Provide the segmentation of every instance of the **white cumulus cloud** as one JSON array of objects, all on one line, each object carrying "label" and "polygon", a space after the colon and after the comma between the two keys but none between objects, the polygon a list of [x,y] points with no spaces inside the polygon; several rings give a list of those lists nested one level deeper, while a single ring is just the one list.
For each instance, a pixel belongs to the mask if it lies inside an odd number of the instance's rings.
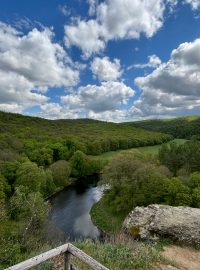
[{"label": "white cumulus cloud", "polygon": [[89,14],[90,16],[94,16],[95,15],[97,6],[98,6],[99,0],[87,0],[87,1],[89,5]]},{"label": "white cumulus cloud", "polygon": [[[67,46],[74,45],[78,47],[82,50],[85,57],[87,57],[104,49],[107,41],[119,39],[138,39],[141,35],[145,35],[147,38],[151,37],[160,29],[163,24],[163,15],[165,8],[164,0],[152,0],[144,1],[140,0],[136,1],[128,0],[107,0],[96,6],[96,18],[91,20],[86,21],[78,19],[73,21],[73,24],[65,26],[65,41]],[[90,1],[93,8],[94,1]]]},{"label": "white cumulus cloud", "polygon": [[133,68],[145,68],[147,67],[152,68],[156,68],[161,65],[162,62],[161,61],[159,57],[154,54],[149,56],[148,57],[148,61],[149,59],[148,63],[142,64],[137,64],[129,66],[128,69],[129,70]]},{"label": "white cumulus cloud", "polygon": [[77,109],[79,108],[69,110],[67,107],[63,106],[58,103],[49,102],[49,103],[44,104],[40,106],[42,112],[38,113],[38,116],[49,119],[75,119],[81,116],[81,110]]},{"label": "white cumulus cloud", "polygon": [[49,99],[43,94],[51,87],[68,87],[76,85],[79,79],[79,72],[72,64],[71,60],[62,46],[57,43],[53,42],[53,32],[49,29],[46,28],[41,31],[35,28],[26,34],[19,32],[12,26],[0,22],[0,104],[2,104],[1,108],[6,108],[6,104],[8,104],[7,108],[16,108],[17,104],[21,109],[45,103]]},{"label": "white cumulus cloud", "polygon": [[115,110],[113,111],[107,111],[99,113],[98,113],[91,111],[88,113],[88,117],[92,119],[100,120],[104,121],[117,122],[123,122],[127,120],[127,111],[125,110]]},{"label": "white cumulus cloud", "polygon": [[196,10],[200,8],[200,0],[184,0],[186,4],[190,4],[193,10]]},{"label": "white cumulus cloud", "polygon": [[102,57],[104,58],[95,57],[91,65],[91,69],[94,75],[95,76],[101,81],[116,81],[122,74],[121,68],[120,61],[119,59],[114,59],[114,61],[112,63],[108,57]]},{"label": "white cumulus cloud", "polygon": [[62,103],[70,109],[80,108],[87,112],[92,111],[96,113],[101,113],[101,112],[117,110],[120,106],[127,103],[130,97],[132,97],[135,93],[133,89],[127,86],[121,82],[114,82],[108,81],[110,82],[102,82],[100,86],[96,85],[90,85],[79,87],[78,92],[73,94],[61,97]]},{"label": "white cumulus cloud", "polygon": [[77,19],[75,24],[73,25],[66,25],[65,28],[65,45],[68,47],[72,45],[74,45],[80,48],[84,53],[84,57],[87,58],[93,54],[98,52],[104,49],[105,47],[105,41],[100,38],[102,30],[103,30],[101,26],[99,25],[97,21],[93,20],[85,21],[78,19]]},{"label": "white cumulus cloud", "polygon": [[176,114],[194,110],[200,106],[200,38],[192,42],[187,42],[182,44],[176,49],[172,51],[170,60],[166,63],[161,64],[159,67],[150,74],[144,77],[139,77],[135,79],[135,83],[141,88],[143,92],[140,99],[134,103],[134,110],[145,116],[150,114],[154,115],[171,114]]}]

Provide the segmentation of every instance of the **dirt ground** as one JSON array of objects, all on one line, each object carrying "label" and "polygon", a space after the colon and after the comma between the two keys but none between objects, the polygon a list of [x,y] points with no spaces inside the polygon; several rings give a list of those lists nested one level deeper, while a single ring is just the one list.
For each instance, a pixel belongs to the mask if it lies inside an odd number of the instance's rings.
[{"label": "dirt ground", "polygon": [[200,270],[200,251],[196,250],[192,248],[185,247],[181,247],[172,245],[173,246],[166,246],[162,254],[166,259],[174,263],[172,264],[176,266],[167,265],[169,266],[160,266],[155,270],[177,270],[175,269],[182,270]]},{"label": "dirt ground", "polygon": [[[166,246],[163,251],[162,254],[167,260],[172,265],[160,265],[155,268],[155,270],[200,270],[200,251],[196,250],[192,248],[176,246],[174,245],[170,245],[172,246]],[[64,270],[64,257],[62,256],[57,256],[52,260],[54,264],[53,270]]]}]

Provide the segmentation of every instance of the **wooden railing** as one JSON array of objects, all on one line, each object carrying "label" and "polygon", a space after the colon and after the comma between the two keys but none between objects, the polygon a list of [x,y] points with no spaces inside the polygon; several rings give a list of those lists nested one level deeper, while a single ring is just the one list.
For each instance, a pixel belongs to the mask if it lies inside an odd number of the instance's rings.
[{"label": "wooden railing", "polygon": [[68,242],[67,244],[63,245],[32,258],[13,266],[6,269],[4,270],[26,270],[39,265],[40,264],[45,262],[59,255],[64,255],[64,269],[67,270],[80,270],[79,268],[72,263],[72,256],[73,256],[83,262],[87,265],[91,267],[91,269],[96,270],[109,270],[109,269],[102,265],[91,257],[89,256],[85,253]]}]

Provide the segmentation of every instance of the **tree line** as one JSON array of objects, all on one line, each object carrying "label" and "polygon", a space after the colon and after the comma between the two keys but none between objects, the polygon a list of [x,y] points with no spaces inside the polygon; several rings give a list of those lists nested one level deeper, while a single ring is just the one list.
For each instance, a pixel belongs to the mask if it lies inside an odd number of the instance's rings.
[{"label": "tree line", "polygon": [[123,214],[125,216],[137,206],[146,206],[150,204],[165,204],[175,206],[189,206],[199,208],[200,206],[200,142],[193,142],[191,141],[179,146],[175,142],[169,145],[165,144],[160,149],[158,157],[147,156],[141,153],[131,154],[129,153],[118,156],[109,163],[103,170],[102,183],[109,184],[110,188],[106,190],[103,200],[113,213],[113,215]]},{"label": "tree line", "polygon": [[200,140],[200,117],[198,116],[187,116],[189,117],[184,117],[169,119],[157,119],[141,121],[126,123],[124,123],[125,125],[142,128],[149,130],[166,133],[167,134],[171,135],[175,138],[189,139],[196,140]]}]

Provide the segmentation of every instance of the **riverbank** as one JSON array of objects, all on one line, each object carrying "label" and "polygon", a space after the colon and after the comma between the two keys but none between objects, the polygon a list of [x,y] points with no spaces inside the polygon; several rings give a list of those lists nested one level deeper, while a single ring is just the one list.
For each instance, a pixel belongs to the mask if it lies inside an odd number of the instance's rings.
[{"label": "riverbank", "polygon": [[51,203],[52,207],[49,217],[49,221],[53,223],[55,227],[63,233],[63,238],[68,239],[72,241],[76,239],[84,239],[86,238],[97,239],[101,236],[101,232],[98,229],[92,222],[89,213],[93,204],[97,202],[101,198],[103,190],[100,186],[97,186],[98,179],[98,175],[94,175],[86,179],[82,178],[75,182],[75,184],[68,187],[63,190],[51,199]]},{"label": "riverbank", "polygon": [[121,231],[122,225],[123,222],[127,214],[128,213],[118,214],[114,213],[106,203],[103,198],[100,201],[93,205],[92,209],[91,207],[90,215],[93,223],[102,231],[107,234],[113,234],[118,233]]}]

